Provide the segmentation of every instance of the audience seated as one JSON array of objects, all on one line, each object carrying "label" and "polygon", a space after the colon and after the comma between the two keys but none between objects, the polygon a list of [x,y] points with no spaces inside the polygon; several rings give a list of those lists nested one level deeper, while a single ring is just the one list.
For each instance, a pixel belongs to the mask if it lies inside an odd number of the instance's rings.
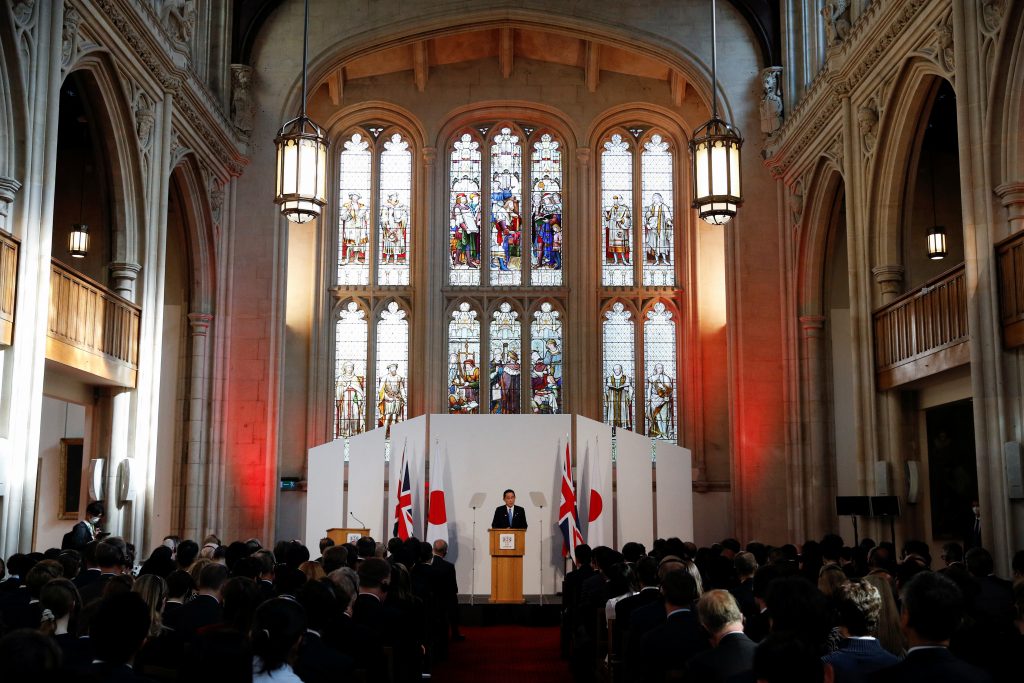
[{"label": "audience seated", "polygon": [[251,636],[252,647],[254,655],[252,665],[253,683],[300,683],[301,679],[294,673],[293,666],[296,660],[300,643],[306,630],[306,618],[304,608],[293,599],[279,597],[266,601],[256,610]]},{"label": "audience seated", "polygon": [[709,637],[713,649],[696,655],[687,662],[688,679],[710,683],[723,683],[733,677],[748,673],[752,670],[756,644],[743,633],[743,617],[735,598],[727,590],[715,589],[701,596],[697,604],[698,620]]},{"label": "audience seated", "polygon": [[882,647],[876,636],[882,600],[879,590],[865,579],[854,579],[837,587],[832,597],[832,602],[836,610],[839,633],[842,639],[837,650],[822,657],[822,661],[831,665],[838,681],[864,682],[868,674],[896,663],[899,659]]}]

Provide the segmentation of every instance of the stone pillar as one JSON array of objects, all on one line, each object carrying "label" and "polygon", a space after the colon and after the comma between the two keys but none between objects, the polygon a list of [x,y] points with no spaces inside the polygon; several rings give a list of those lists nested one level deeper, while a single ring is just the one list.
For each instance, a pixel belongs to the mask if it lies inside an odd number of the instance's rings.
[{"label": "stone pillar", "polygon": [[888,264],[873,267],[871,271],[880,293],[882,303],[887,304],[893,301],[903,294],[903,280],[905,271],[904,266],[897,264]]},{"label": "stone pillar", "polygon": [[111,288],[116,293],[123,298],[129,301],[135,302],[135,285],[138,275],[141,270],[141,265],[136,263],[122,262],[112,262],[107,266],[110,272]]},{"label": "stone pillar", "polygon": [[[129,542],[135,542],[133,535],[135,531],[132,527],[131,505],[120,498],[118,489],[117,472],[120,463],[126,459],[134,461],[130,456],[130,442],[133,436],[132,391],[127,389],[112,389],[104,399],[109,419],[109,437],[105,475],[106,518],[104,522],[106,530],[113,535],[122,536]],[[130,462],[129,467],[135,466],[135,462]]]},{"label": "stone pillar", "polygon": [[1024,230],[1024,182],[1002,184],[995,190],[1007,212],[1007,220],[1008,228],[1006,232],[1008,235]]},{"label": "stone pillar", "polygon": [[186,458],[183,480],[185,490],[183,534],[191,538],[199,538],[207,533],[209,524],[207,511],[211,509],[206,441],[207,430],[207,410],[210,382],[208,371],[208,332],[214,316],[207,313],[189,313],[188,318],[190,325],[190,372],[187,415],[185,431],[186,447]]},{"label": "stone pillar", "polygon": [[802,481],[798,483],[802,488],[805,511],[804,518],[804,536],[818,538],[833,527],[830,523],[835,486],[833,479],[831,461],[827,440],[827,411],[825,369],[825,343],[824,332],[826,317],[817,315],[800,317],[802,354],[804,358],[804,395],[806,434]]},{"label": "stone pillar", "polygon": [[18,191],[21,187],[21,183],[10,177],[0,176],[0,230],[10,233],[13,232],[9,217],[11,206]]},{"label": "stone pillar", "polygon": [[[447,412],[441,389],[447,382],[447,371],[445,365],[444,338],[431,339],[429,333],[433,322],[440,318],[444,309],[444,298],[441,290],[445,285],[443,268],[428,269],[424,266],[432,259],[420,257],[413,253],[413,314],[410,326],[410,348],[422,348],[427,357],[419,360],[420,366],[408,379],[409,415]],[[417,215],[422,217],[420,230],[416,232],[421,250],[429,250],[428,254],[443,254],[448,240],[447,229],[432,231],[425,228],[432,223],[434,199],[440,207],[447,184],[437,177],[437,147],[423,147],[420,156],[420,178],[422,188],[419,192],[420,206]],[[376,319],[370,323],[376,326]]]},{"label": "stone pillar", "polygon": [[[563,348],[578,350],[573,354],[567,354],[565,371],[575,380],[569,384],[576,387],[577,395],[566,395],[565,411],[600,420],[602,412],[600,387],[601,371],[594,372],[587,361],[600,358],[600,329],[591,316],[598,311],[599,304],[598,289],[600,277],[596,270],[583,265],[592,261],[584,256],[578,260],[568,259],[563,269],[563,281],[569,290],[567,300],[568,311],[592,311],[591,315],[569,317],[567,328],[574,336],[572,341],[564,339]],[[574,225],[593,225],[590,216],[592,209],[592,149],[580,147],[576,151],[575,187],[571,204]],[[597,253],[594,241],[595,230],[578,230],[572,235],[577,245],[571,249],[577,254],[586,255]],[[585,402],[584,397],[592,397]]]}]

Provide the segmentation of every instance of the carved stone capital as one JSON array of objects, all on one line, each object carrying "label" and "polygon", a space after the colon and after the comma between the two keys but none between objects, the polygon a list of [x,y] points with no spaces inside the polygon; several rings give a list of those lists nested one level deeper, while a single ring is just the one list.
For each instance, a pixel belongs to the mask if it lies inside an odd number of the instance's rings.
[{"label": "carved stone capital", "polygon": [[804,339],[821,338],[824,329],[826,317],[818,315],[811,316],[800,316],[799,320]]},{"label": "carved stone capital", "polygon": [[1000,198],[1001,202],[1007,211],[1007,216],[1008,220],[1011,224],[1011,231],[1015,232],[1019,228],[1018,224],[1024,221],[1024,182],[1018,182],[1014,183],[1006,183],[995,188],[995,194]]},{"label": "carved stone capital", "polygon": [[209,313],[190,313],[187,315],[191,329],[192,336],[206,336],[213,319],[213,315]]},{"label": "carved stone capital", "polygon": [[581,166],[585,167],[589,166],[591,160],[592,154],[592,150],[589,148],[581,148],[576,149],[576,155],[577,161]]},{"label": "carved stone capital", "polygon": [[896,264],[888,264],[872,267],[872,274],[883,295],[896,295],[902,292],[905,269],[902,265]]},{"label": "carved stone capital", "polygon": [[9,225],[9,217],[10,207],[14,200],[17,193],[21,186],[20,182],[12,178],[0,176],[0,229],[8,232],[12,232]]},{"label": "carved stone capital", "polygon": [[112,289],[120,296],[125,299],[134,302],[135,285],[138,275],[141,270],[141,265],[136,263],[124,262],[111,262],[108,266],[110,273]]},{"label": "carved stone capital", "polygon": [[435,164],[437,157],[437,147],[424,147],[421,151],[423,161],[426,166],[430,167]]}]

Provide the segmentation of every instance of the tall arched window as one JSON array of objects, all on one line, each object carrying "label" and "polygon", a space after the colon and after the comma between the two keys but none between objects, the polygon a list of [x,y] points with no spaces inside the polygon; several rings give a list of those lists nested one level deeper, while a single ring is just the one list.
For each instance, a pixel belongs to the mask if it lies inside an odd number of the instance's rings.
[{"label": "tall arched window", "polygon": [[[339,159],[338,286],[367,286],[374,271],[376,284],[384,286],[404,286],[409,284],[412,249],[411,239],[412,157],[408,140],[398,131],[376,138],[363,132],[354,132],[344,142]],[[378,134],[383,129],[373,128]]]},{"label": "tall arched window", "polygon": [[676,372],[676,332],[671,313],[662,302],[657,302],[647,313],[643,326],[644,348],[645,389],[644,404],[645,423],[648,437],[675,441],[677,437]]},{"label": "tall arched window", "polygon": [[603,145],[601,169],[602,284],[606,286],[633,286],[633,173],[632,146],[619,134],[615,134]]},{"label": "tall arched window", "polygon": [[502,302],[492,316],[489,328],[489,344],[490,350],[489,383],[490,393],[489,412],[496,414],[515,414],[521,411],[521,379],[522,335],[519,315],[508,302]]},{"label": "tall arched window", "polygon": [[454,414],[480,413],[480,325],[477,311],[472,309],[468,302],[461,302],[452,314],[448,326],[448,412]]},{"label": "tall arched window", "polygon": [[531,386],[531,412],[541,414],[556,414],[562,412],[563,396],[562,325],[558,311],[554,311],[550,302],[545,302],[534,312],[530,330],[531,336],[530,378]]},{"label": "tall arched window", "polygon": [[603,402],[604,422],[612,426],[632,430],[635,394],[635,325],[630,311],[620,302],[615,302],[605,314],[602,329],[604,387],[603,392]]},{"label": "tall arched window", "polygon": [[522,285],[521,239],[523,234],[522,217],[522,147],[519,136],[508,127],[503,127],[492,140],[490,163],[491,216],[490,273],[491,285]]},{"label": "tall arched window", "polygon": [[449,177],[450,251],[450,285],[480,285],[481,251],[482,202],[481,193],[482,173],[480,145],[470,133],[465,133],[453,144]]},{"label": "tall arched window", "polygon": [[365,430],[366,409],[367,347],[367,335],[368,329],[365,312],[356,302],[350,302],[339,311],[335,329],[335,401],[334,438],[347,437]]},{"label": "tall arched window", "polygon": [[563,230],[562,211],[562,165],[560,143],[545,132],[533,145],[531,157],[531,184],[532,228],[534,236],[532,241],[531,284],[538,286],[560,286],[562,282],[563,256],[562,247]]},{"label": "tall arched window", "polygon": [[673,159],[669,144],[658,134],[654,134],[643,146],[641,157],[641,191],[643,211],[642,232],[644,249],[643,264],[643,285],[648,286],[674,286],[674,233],[673,210],[674,201],[673,186]]},{"label": "tall arched window", "polygon": [[376,328],[376,413],[377,426],[389,429],[392,424],[406,419],[408,406],[409,348],[409,328],[406,311],[401,308],[397,302],[391,301],[382,312]]}]

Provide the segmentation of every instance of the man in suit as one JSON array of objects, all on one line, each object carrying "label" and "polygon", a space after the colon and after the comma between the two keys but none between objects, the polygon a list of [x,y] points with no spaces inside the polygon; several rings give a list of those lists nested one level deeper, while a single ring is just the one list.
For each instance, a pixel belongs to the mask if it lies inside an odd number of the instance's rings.
[{"label": "man in suit", "polygon": [[754,656],[757,645],[743,633],[743,617],[735,598],[727,591],[719,589],[710,591],[701,596],[697,605],[698,618],[701,625],[710,636],[713,649],[697,655],[690,660],[687,667],[689,677],[696,681],[723,682],[734,676],[752,671]]},{"label": "man in suit", "polygon": [[661,681],[682,671],[689,659],[709,648],[693,608],[694,603],[698,598],[696,581],[688,571],[681,569],[670,572],[663,577],[661,588],[667,621],[646,634],[641,640],[633,680],[644,681]]},{"label": "man in suit", "polygon": [[495,511],[491,527],[497,529],[527,529],[527,523],[524,509],[520,506],[515,506],[516,494],[512,489],[506,489],[503,494],[504,505],[498,506]]},{"label": "man in suit", "polygon": [[843,639],[839,644],[839,649],[822,657],[823,662],[831,665],[837,677],[844,681],[864,681],[869,674],[896,663],[898,658],[885,650],[874,636],[877,630],[882,601],[881,595],[875,586],[863,579],[854,579],[838,587],[833,595],[833,601],[837,615],[839,633]]},{"label": "man in suit", "polygon": [[[353,622],[364,627],[382,644],[393,648],[394,681],[409,681],[420,676],[420,671],[415,667],[421,659],[413,624],[406,623],[400,611],[383,603],[390,587],[392,573],[391,566],[386,560],[370,557],[360,563],[357,571],[359,580],[359,593],[353,605]],[[370,671],[368,678],[374,680],[384,673],[379,671]]]},{"label": "man in suit", "polygon": [[959,626],[963,615],[963,595],[955,583],[945,575],[923,570],[909,582],[904,592],[901,614],[901,627],[907,639],[908,649],[906,657],[895,665],[878,671],[869,680],[881,683],[904,683],[908,681],[983,683],[992,681],[987,673],[953,656],[948,650],[950,638]]},{"label": "man in suit", "polygon": [[65,535],[62,540],[62,549],[74,549],[79,550],[92,541],[98,540],[99,526],[105,514],[105,509],[102,501],[92,501],[86,507],[85,519],[80,521],[73,526],[72,530]]},{"label": "man in suit", "polygon": [[652,557],[646,555],[636,563],[636,572],[640,585],[640,589],[637,593],[618,601],[615,605],[615,619],[612,640],[614,650],[612,654],[618,657],[622,656],[625,650],[624,636],[629,630],[631,616],[636,609],[660,600],[658,569],[658,561]]},{"label": "man in suit", "polygon": [[123,573],[124,556],[119,546],[111,538],[97,543],[94,550],[94,559],[99,571],[96,575],[79,587],[83,607],[88,605],[102,596],[104,588],[112,577]]},{"label": "man in suit", "polygon": [[984,625],[1001,629],[1011,629],[1016,616],[1012,583],[995,575],[994,560],[987,549],[975,547],[966,552],[965,561],[968,572],[976,579],[980,590],[974,597],[971,605],[973,616]]},{"label": "man in suit", "polygon": [[742,614],[749,619],[759,611],[753,592],[753,578],[758,568],[757,560],[751,552],[741,552],[736,554],[733,560],[734,569],[737,576],[737,584],[729,589],[736,601]]},{"label": "man in suit", "polygon": [[446,654],[449,629],[452,641],[461,641],[465,639],[460,630],[460,623],[458,603],[458,588],[456,572],[454,564],[446,560],[448,549],[448,543],[441,539],[436,539],[432,547],[433,556],[429,566],[433,585],[434,593],[444,624],[444,633],[439,636],[437,646],[438,654]]},{"label": "man in suit", "polygon": [[149,608],[139,594],[134,592],[112,594],[101,601],[90,625],[89,641],[93,651],[93,661],[84,680],[113,681],[126,683],[143,682],[151,680],[135,673],[132,668],[133,659],[145,643],[150,625]]},{"label": "man in suit", "polygon": [[193,639],[198,631],[209,626],[221,623],[223,618],[221,590],[229,575],[227,567],[218,563],[214,563],[206,566],[201,570],[198,583],[198,594],[192,601],[186,604],[178,610],[177,627],[182,639],[187,642]]}]

